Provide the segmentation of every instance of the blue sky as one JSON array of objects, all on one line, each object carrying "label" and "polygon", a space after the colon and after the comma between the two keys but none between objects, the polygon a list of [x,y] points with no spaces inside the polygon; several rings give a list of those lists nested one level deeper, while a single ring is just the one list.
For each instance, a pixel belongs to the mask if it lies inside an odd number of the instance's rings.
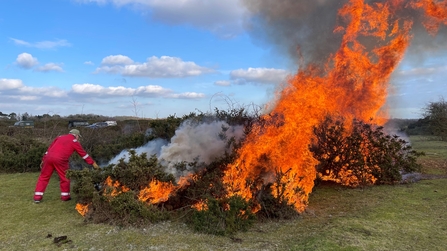
[{"label": "blue sky", "polygon": [[[161,118],[173,115],[181,116],[196,111],[208,112],[216,107],[220,109],[261,106],[274,99],[274,92],[288,74],[296,72],[297,68],[293,58],[276,45],[269,44],[270,39],[262,39],[253,32],[248,32],[252,15],[241,0],[212,1],[202,0],[47,0],[43,1],[27,0],[0,1],[0,112],[7,113],[42,115],[98,114],[109,116],[136,116],[146,118]],[[423,53],[426,48],[409,53],[394,74],[392,82],[395,89],[388,101],[392,118],[419,118],[422,108],[429,102],[438,101],[441,96],[447,98],[447,43],[439,42],[436,50]]]}]

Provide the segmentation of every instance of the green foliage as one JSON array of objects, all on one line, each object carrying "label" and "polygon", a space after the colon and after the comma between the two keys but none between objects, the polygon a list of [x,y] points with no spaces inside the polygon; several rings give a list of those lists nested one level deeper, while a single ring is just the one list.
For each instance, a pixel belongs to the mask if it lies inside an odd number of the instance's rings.
[{"label": "green foliage", "polygon": [[179,127],[181,123],[184,119],[176,117],[172,115],[165,119],[159,119],[150,121],[149,126],[150,124],[151,135],[150,133],[151,139],[160,138],[168,140],[172,138],[175,134],[175,130]]},{"label": "green foliage", "polygon": [[121,226],[140,225],[167,220],[170,218],[170,214],[166,211],[158,208],[156,206],[147,204],[136,199],[135,191],[130,191],[121,193],[113,197],[107,197],[95,195],[91,205],[92,208],[87,215],[87,219],[91,220],[96,223],[108,223]]},{"label": "green foliage", "polygon": [[242,198],[237,196],[233,196],[228,199],[226,198],[221,199],[209,198],[207,202],[207,210],[194,211],[191,216],[190,220],[188,222],[196,231],[209,234],[220,235],[231,235],[239,231],[246,231],[255,222],[256,216],[251,212],[251,208],[247,202]]},{"label": "green foliage", "polygon": [[430,102],[422,109],[423,113],[422,115],[423,117],[412,123],[408,125],[405,131],[410,135],[431,135],[437,137],[443,141],[447,141],[447,103],[442,96],[439,101],[435,102]]},{"label": "green foliage", "polygon": [[430,102],[425,108],[425,114],[424,112],[425,117],[428,121],[429,129],[432,134],[439,137],[443,141],[447,141],[447,102],[442,98],[437,102]]},{"label": "green foliage", "polygon": [[314,128],[315,138],[312,143],[311,150],[319,163],[317,170],[322,177],[327,177],[342,184],[352,186],[378,184],[394,184],[400,181],[403,173],[419,171],[421,167],[416,161],[419,156],[423,154],[415,151],[412,148],[405,140],[401,139],[397,136],[392,136],[388,135],[383,132],[383,127],[379,127],[359,121],[353,121],[351,131],[346,130],[343,119],[336,120],[328,116],[323,123]]},{"label": "green foliage", "polygon": [[25,172],[36,171],[40,170],[40,164],[43,154],[46,150],[46,145],[34,139],[25,136],[13,137],[8,136],[0,135],[0,173]]},{"label": "green foliage", "polygon": [[260,119],[260,117],[255,114],[250,114],[247,110],[243,108],[239,109],[232,109],[227,111],[225,110],[220,110],[216,108],[215,109],[215,117],[220,120],[225,121],[230,125],[244,125],[248,128],[250,128],[256,121]]},{"label": "green foliage", "polygon": [[68,178],[74,181],[73,184],[72,193],[76,194],[78,202],[83,204],[90,203],[93,199],[96,191],[95,186],[100,189],[100,183],[104,181],[108,176],[111,172],[111,167],[107,167],[102,170],[97,170],[85,168],[81,170],[68,170],[66,174],[67,178]]},{"label": "green foliage", "polygon": [[421,118],[414,122],[409,124],[405,130],[405,132],[409,135],[432,135],[432,132],[430,131],[429,124],[429,119],[427,118]]},{"label": "green foliage", "polygon": [[263,186],[261,190],[258,193],[258,202],[261,206],[260,210],[257,214],[258,217],[264,219],[291,219],[296,217],[299,215],[292,205],[287,204],[286,200],[280,197],[274,197],[272,194],[272,189],[278,189],[273,187],[271,183],[270,184]]}]

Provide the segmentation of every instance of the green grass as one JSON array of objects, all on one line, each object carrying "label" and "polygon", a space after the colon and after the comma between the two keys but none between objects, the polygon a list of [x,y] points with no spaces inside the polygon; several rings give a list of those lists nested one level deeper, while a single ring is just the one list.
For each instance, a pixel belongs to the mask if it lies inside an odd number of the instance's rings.
[{"label": "green grass", "polygon": [[442,141],[435,139],[437,138],[417,135],[419,136],[411,136],[411,138],[410,138],[413,148],[414,148],[419,151],[424,151],[426,154],[425,158],[438,159],[440,159],[447,160],[447,141]]},{"label": "green grass", "polygon": [[[348,250],[447,250],[447,179],[424,180],[410,184],[390,186],[379,186],[362,189],[341,188],[333,185],[324,185],[316,187],[310,197],[308,209],[301,216],[294,220],[274,221],[258,223],[247,232],[241,232],[232,237],[213,236],[195,233],[179,221],[165,222],[140,228],[122,228],[110,225],[85,223],[75,209],[75,201],[63,202],[59,200],[59,189],[57,177],[52,178],[42,203],[34,205],[32,198],[34,187],[39,173],[26,173],[22,174],[0,174],[0,181],[0,250]],[[442,156],[446,154],[438,144],[425,143],[421,141],[412,143],[415,149],[425,148]],[[59,246],[53,243],[53,238],[66,235],[71,242]],[[447,157],[432,158],[425,156],[426,160],[444,161]],[[440,166],[435,171],[447,173]],[[425,170],[433,170],[426,166]],[[46,238],[49,233],[52,237]]]},{"label": "green grass", "polygon": [[427,174],[440,175],[447,175],[447,142],[438,140],[434,137],[426,136],[413,136],[410,138],[412,146],[415,150],[424,152],[426,156],[421,156],[418,161],[423,165],[423,173]]}]

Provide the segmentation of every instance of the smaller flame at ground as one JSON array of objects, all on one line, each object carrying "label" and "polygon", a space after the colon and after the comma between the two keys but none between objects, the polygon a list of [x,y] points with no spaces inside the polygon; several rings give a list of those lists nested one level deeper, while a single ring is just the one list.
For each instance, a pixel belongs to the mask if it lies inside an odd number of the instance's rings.
[{"label": "smaller flame at ground", "polygon": [[200,201],[191,206],[191,208],[193,208],[197,210],[198,211],[204,211],[208,210],[208,204],[207,206],[208,201],[206,200],[200,200]]},{"label": "smaller flame at ground", "polygon": [[129,188],[123,185],[121,185],[119,181],[116,181],[114,183],[110,176],[106,178],[105,184],[106,188],[105,191],[109,196],[114,197],[120,194],[121,193],[126,192],[130,190]]},{"label": "smaller flame at ground", "polygon": [[77,203],[75,208],[78,212],[80,214],[83,216],[85,216],[89,209],[89,207],[90,203],[85,204]]}]

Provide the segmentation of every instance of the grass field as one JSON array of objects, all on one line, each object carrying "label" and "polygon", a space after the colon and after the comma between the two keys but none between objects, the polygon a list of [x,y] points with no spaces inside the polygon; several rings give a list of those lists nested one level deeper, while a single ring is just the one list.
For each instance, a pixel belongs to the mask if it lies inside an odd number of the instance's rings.
[{"label": "grass field", "polygon": [[[181,223],[174,221],[151,225],[144,228],[124,228],[100,224],[86,224],[74,208],[76,201],[63,202],[59,200],[59,190],[57,177],[52,178],[42,203],[36,205],[32,201],[32,193],[39,173],[9,174],[0,175],[1,188],[0,193],[0,250],[233,250],[447,250],[447,179],[443,178],[447,172],[447,142],[428,141],[421,137],[412,138],[413,148],[430,153],[420,159],[424,164],[424,172],[437,176],[416,183],[392,186],[380,186],[363,189],[350,189],[327,185],[316,187],[310,198],[308,209],[297,219],[286,221],[274,221],[258,223],[247,232],[242,232],[232,237],[225,237],[197,234]],[[52,239],[67,235],[67,240],[58,246]],[[426,166],[433,162],[435,166]]]}]

